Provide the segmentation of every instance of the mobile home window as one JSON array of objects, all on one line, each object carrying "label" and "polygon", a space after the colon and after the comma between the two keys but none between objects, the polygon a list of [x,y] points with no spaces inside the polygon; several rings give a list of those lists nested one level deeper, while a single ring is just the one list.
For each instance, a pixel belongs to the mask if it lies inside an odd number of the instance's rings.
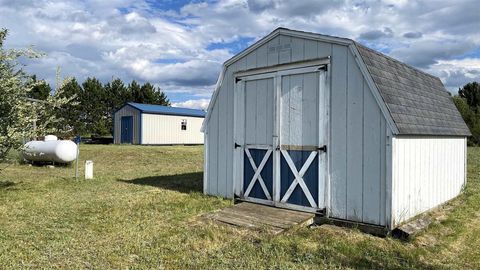
[{"label": "mobile home window", "polygon": [[181,124],[181,130],[187,130],[187,120],[186,119],[182,119]]}]

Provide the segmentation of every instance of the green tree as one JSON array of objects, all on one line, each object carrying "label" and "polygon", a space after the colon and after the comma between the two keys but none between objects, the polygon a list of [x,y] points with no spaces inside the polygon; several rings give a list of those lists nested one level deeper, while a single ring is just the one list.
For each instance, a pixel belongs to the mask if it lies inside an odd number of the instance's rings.
[{"label": "green tree", "polygon": [[155,86],[148,82],[141,86],[140,92],[142,97],[143,98],[142,103],[152,104],[156,101],[155,98],[155,90],[156,92]]},{"label": "green tree", "polygon": [[453,97],[453,100],[456,106],[463,118],[468,127],[472,127],[475,123],[475,116],[476,118],[475,112],[471,109],[466,100],[466,99],[457,95]]},{"label": "green tree", "polygon": [[480,112],[480,84],[477,82],[470,82],[472,83],[468,83],[461,88],[459,89],[458,94],[460,97],[465,98],[467,103],[470,107],[471,109],[477,113]]},{"label": "green tree", "polygon": [[158,104],[166,106],[171,106],[171,102],[169,100],[167,96],[164,92],[159,89],[158,92],[157,100],[157,104]]},{"label": "green tree", "polygon": [[159,105],[170,106],[170,102],[167,97],[165,93],[158,88],[155,87],[155,86],[148,82],[147,82],[141,86],[141,93],[143,98],[143,102],[141,103],[155,104]]},{"label": "green tree", "polygon": [[53,131],[52,127],[60,120],[54,113],[54,110],[65,105],[69,100],[59,96],[60,92],[53,95],[49,95],[45,101],[39,102],[33,102],[28,99],[30,93],[37,84],[31,81],[31,77],[22,70],[18,61],[18,57],[36,58],[42,55],[30,49],[14,50],[7,50],[2,47],[7,35],[7,29],[0,29],[0,159],[4,159],[10,150],[15,149],[21,149],[25,140],[45,135]]},{"label": "green tree", "polygon": [[458,90],[458,95],[453,97],[453,100],[462,117],[473,135],[469,139],[469,143],[472,144],[480,145],[480,85],[476,82],[472,82],[465,85]]},{"label": "green tree", "polygon": [[35,99],[42,100],[46,100],[51,93],[52,92],[52,88],[50,86],[46,81],[42,80],[38,81],[36,75],[32,75],[34,76],[31,76],[31,80],[29,83],[29,87],[30,85],[31,89],[27,95],[29,97]]},{"label": "green tree", "polygon": [[125,103],[132,100],[132,96],[125,85],[121,79],[117,78],[110,83],[105,84],[104,89],[106,93],[107,97],[109,97],[105,104],[106,113],[107,117],[107,128],[113,135],[113,114],[115,110],[119,108]]},{"label": "green tree", "polygon": [[128,101],[140,103],[145,103],[145,98],[143,94],[142,95],[141,87],[135,80],[131,80],[133,81],[128,85],[128,92],[130,93],[131,99],[132,100],[128,100]]},{"label": "green tree", "polygon": [[81,104],[82,118],[85,122],[85,131],[91,134],[104,135],[109,134],[108,123],[107,105],[106,104],[108,101],[108,97],[101,82],[97,79],[93,77],[94,78],[87,78],[85,82],[82,84],[83,90],[80,100],[81,100]]},{"label": "green tree", "polygon": [[81,97],[83,90],[74,77],[61,87],[61,91],[60,96],[64,98],[71,98],[72,102],[61,108],[56,111],[57,116],[65,118],[65,123],[61,124],[68,129],[67,136],[73,136],[85,133],[85,122],[83,117],[85,116],[82,111]]}]

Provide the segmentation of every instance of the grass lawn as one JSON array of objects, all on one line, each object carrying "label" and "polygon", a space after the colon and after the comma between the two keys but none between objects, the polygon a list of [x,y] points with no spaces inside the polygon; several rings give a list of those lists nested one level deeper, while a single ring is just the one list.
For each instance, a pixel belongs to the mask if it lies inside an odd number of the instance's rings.
[{"label": "grass lawn", "polygon": [[43,268],[79,269],[223,269],[234,268],[257,269],[355,269],[360,268],[395,269],[480,269],[480,148],[469,148],[468,183],[465,193],[444,208],[448,209],[432,213],[440,219],[425,232],[407,243],[390,238],[379,238],[350,229],[327,226],[300,229],[294,232],[273,236],[265,232],[253,232],[205,222],[197,217],[201,214],[230,205],[231,201],[202,194],[203,147],[95,146],[81,145],[81,160],[90,159],[94,161],[95,181],[73,181],[73,167],[48,168],[13,164],[0,173],[0,269]]}]

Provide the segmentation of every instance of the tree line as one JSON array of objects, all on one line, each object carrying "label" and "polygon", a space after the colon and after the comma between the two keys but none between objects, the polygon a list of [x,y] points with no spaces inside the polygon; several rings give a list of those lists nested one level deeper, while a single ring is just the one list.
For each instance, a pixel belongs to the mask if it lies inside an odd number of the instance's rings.
[{"label": "tree line", "polygon": [[480,84],[477,82],[468,83],[458,90],[458,94],[453,97],[454,102],[456,106],[461,114],[465,122],[469,128],[472,134],[472,136],[468,140],[469,145],[480,145]]},{"label": "tree line", "polygon": [[[165,93],[159,88],[148,82],[141,84],[134,80],[127,84],[118,78],[114,79],[110,82],[103,84],[95,77],[89,77],[81,84],[74,78],[69,78],[60,88],[61,92],[59,97],[72,97],[71,101],[56,110],[56,114],[64,119],[62,124],[67,126],[67,134],[62,134],[65,136],[71,136],[79,134],[84,135],[111,135],[113,131],[113,112],[127,102],[132,102],[154,104],[170,106],[170,102]],[[37,80],[36,76],[32,76],[30,83],[33,85],[27,95],[31,98],[41,100],[45,100],[50,96],[53,91],[49,84],[41,80]]]}]

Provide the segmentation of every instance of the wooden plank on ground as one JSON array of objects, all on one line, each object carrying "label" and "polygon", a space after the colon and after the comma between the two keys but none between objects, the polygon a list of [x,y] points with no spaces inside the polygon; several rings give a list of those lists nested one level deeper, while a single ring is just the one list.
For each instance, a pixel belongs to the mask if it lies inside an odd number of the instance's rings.
[{"label": "wooden plank on ground", "polygon": [[259,204],[245,202],[236,205],[236,209],[244,209],[248,211],[257,212],[261,215],[279,218],[285,220],[293,222],[298,222],[299,219],[306,219],[310,218],[313,214],[299,211],[273,207]]},{"label": "wooden plank on ground", "polygon": [[222,223],[252,229],[262,229],[276,234],[291,229],[309,225],[313,223],[314,214],[292,210],[277,208],[264,205],[246,202],[245,202],[205,215],[205,217]]},{"label": "wooden plank on ground", "polygon": [[407,239],[414,236],[428,227],[432,221],[432,220],[429,216],[425,215],[414,219],[400,226],[392,231],[392,235],[395,237],[403,239]]},{"label": "wooden plank on ground", "polygon": [[248,213],[235,211],[231,209],[226,209],[222,211],[222,215],[226,216],[230,216],[234,218],[251,221],[251,222],[259,225],[270,226],[286,229],[290,228],[292,226],[297,225],[294,223],[286,223],[276,219],[272,219],[268,217],[264,216],[262,217],[254,214],[252,215]]},{"label": "wooden plank on ground", "polygon": [[263,212],[257,212],[249,211],[248,209],[234,208],[227,208],[222,211],[228,212],[232,212],[246,216],[250,216],[253,217],[267,220],[271,222],[274,222],[287,225],[293,225],[297,222],[295,220],[287,219],[283,219],[280,217],[266,214]]}]

